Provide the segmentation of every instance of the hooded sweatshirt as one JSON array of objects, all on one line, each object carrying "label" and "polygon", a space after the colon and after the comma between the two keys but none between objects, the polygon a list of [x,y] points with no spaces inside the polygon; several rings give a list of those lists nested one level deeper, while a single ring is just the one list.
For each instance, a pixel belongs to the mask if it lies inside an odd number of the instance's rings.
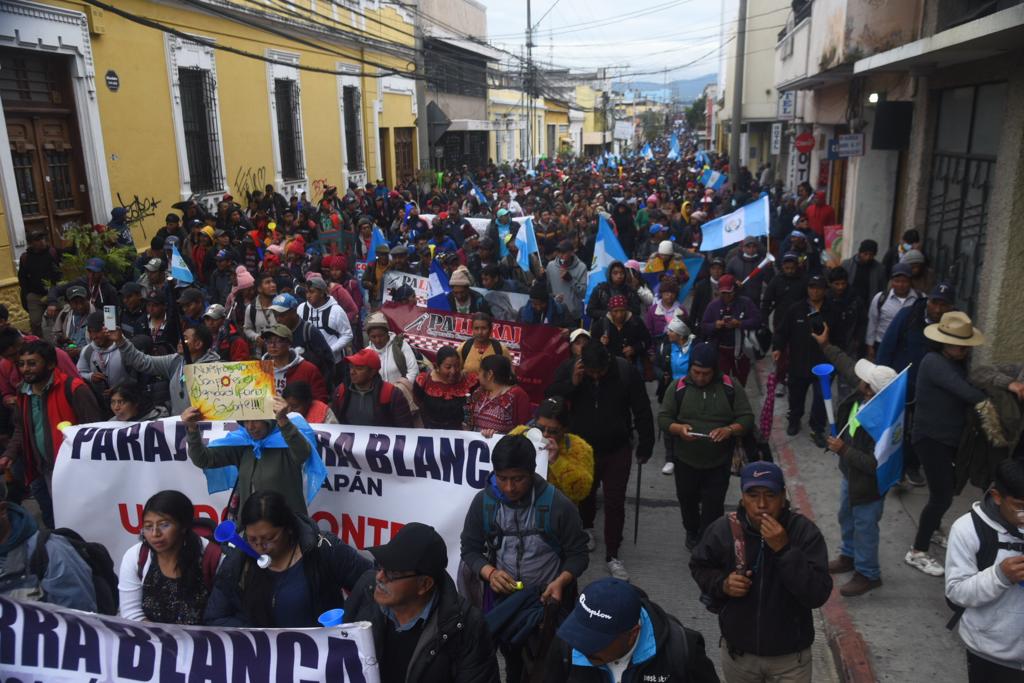
[{"label": "hooded sweatshirt", "polygon": [[[289,362],[281,367],[274,366],[275,384],[276,392],[280,395],[288,384],[299,381],[307,382],[311,387],[313,399],[328,403],[330,399],[323,375],[317,367],[297,354],[294,350],[289,350]],[[269,354],[264,354],[261,360],[271,360]]]},{"label": "hooded sweatshirt", "polygon": [[[992,566],[979,571],[976,558],[981,543],[969,513],[960,517],[951,527],[945,565],[945,594],[949,600],[966,608],[958,625],[959,634],[968,650],[981,657],[1012,669],[1024,670],[1024,632],[1021,628],[1020,616],[1024,611],[1024,590],[1007,579],[1000,568],[1000,562],[1020,552],[999,548]],[[973,509],[981,518],[984,523],[996,530],[999,542],[1020,543],[1021,539],[1012,535],[995,506],[990,494],[986,494],[984,501],[973,503]]]}]

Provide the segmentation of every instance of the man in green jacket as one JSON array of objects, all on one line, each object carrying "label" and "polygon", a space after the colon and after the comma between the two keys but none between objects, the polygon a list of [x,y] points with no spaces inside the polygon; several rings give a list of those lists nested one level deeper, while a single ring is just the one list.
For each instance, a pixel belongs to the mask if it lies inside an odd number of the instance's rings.
[{"label": "man in green jacket", "polygon": [[687,375],[668,388],[659,415],[659,426],[672,441],[676,490],[681,509],[687,549],[692,550],[698,543],[705,529],[716,519],[724,515],[724,501],[729,485],[732,457],[737,439],[754,428],[753,414],[744,388],[717,369],[718,352],[712,344],[702,343],[693,347]]},{"label": "man in green jacket", "polygon": [[840,437],[827,437],[828,449],[839,456],[838,466],[842,474],[838,517],[842,536],[838,557],[828,563],[830,574],[854,573],[851,579],[838,589],[844,597],[859,596],[882,585],[879,558],[879,522],[883,512],[884,496],[879,493],[874,439],[857,422],[857,414],[862,406],[898,375],[894,369],[862,359],[855,361],[837,347],[828,343],[829,330],[827,324],[822,334],[811,334],[823,350],[826,360],[834,366],[838,374],[858,388],[841,403],[837,411],[837,424],[843,430]]}]

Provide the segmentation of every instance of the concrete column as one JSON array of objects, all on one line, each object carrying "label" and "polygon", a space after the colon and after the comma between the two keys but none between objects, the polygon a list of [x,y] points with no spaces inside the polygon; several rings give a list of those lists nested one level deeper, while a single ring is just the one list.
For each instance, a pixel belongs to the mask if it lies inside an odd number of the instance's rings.
[{"label": "concrete column", "polygon": [[846,198],[843,220],[844,232],[842,255],[845,259],[853,254],[863,239],[874,239],[879,243],[879,256],[885,253],[890,238],[893,206],[895,200],[899,153],[895,151],[870,149],[871,123],[866,132],[865,156],[850,158],[847,163]]}]

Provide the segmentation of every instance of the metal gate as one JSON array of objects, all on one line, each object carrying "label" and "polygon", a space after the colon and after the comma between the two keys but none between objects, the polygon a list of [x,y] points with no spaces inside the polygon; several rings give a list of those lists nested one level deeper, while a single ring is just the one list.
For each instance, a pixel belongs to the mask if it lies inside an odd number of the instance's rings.
[{"label": "metal gate", "polygon": [[979,290],[979,277],[982,267],[988,217],[988,203],[994,175],[995,159],[990,157],[939,153],[933,156],[927,211],[926,252],[931,256],[937,279],[955,285],[957,298],[956,306],[973,317]]}]

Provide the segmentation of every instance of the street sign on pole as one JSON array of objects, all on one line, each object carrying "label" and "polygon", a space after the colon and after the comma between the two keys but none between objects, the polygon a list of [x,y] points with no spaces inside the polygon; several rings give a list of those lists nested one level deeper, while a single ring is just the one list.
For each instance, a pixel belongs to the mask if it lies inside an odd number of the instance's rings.
[{"label": "street sign on pole", "polygon": [[838,136],[836,148],[837,156],[841,158],[860,156],[864,156],[865,136],[862,132],[855,134],[843,134]]},{"label": "street sign on pole", "polygon": [[804,131],[795,138],[794,144],[798,152],[805,154],[809,153],[813,150],[815,142],[813,134],[808,131]]}]

